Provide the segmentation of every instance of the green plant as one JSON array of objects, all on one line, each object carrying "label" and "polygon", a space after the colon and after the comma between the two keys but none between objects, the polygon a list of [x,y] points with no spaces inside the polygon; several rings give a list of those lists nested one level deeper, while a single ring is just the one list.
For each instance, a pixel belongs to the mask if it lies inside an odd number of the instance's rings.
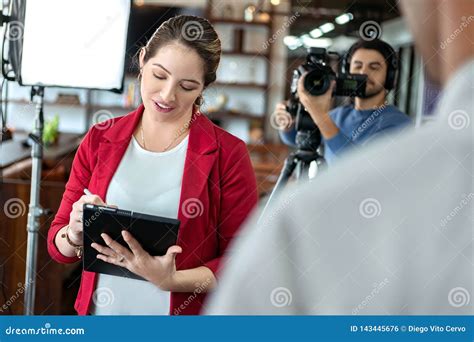
[{"label": "green plant", "polygon": [[59,116],[55,115],[53,119],[49,120],[46,121],[43,132],[43,143],[46,145],[51,145],[56,139],[58,135],[59,120]]}]

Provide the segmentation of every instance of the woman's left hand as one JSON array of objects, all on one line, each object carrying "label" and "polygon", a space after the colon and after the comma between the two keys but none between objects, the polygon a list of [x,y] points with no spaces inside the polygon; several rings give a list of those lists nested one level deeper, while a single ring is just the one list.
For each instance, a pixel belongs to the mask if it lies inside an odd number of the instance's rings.
[{"label": "woman's left hand", "polygon": [[123,230],[122,235],[130,250],[120,244],[105,233],[101,235],[107,246],[103,246],[93,242],[91,246],[99,252],[97,258],[106,262],[123,267],[151,282],[164,291],[172,291],[176,286],[176,266],[175,261],[176,255],[182,252],[181,246],[174,245],[168,248],[166,255],[162,256],[152,256],[144,250],[136,239],[127,231]]}]

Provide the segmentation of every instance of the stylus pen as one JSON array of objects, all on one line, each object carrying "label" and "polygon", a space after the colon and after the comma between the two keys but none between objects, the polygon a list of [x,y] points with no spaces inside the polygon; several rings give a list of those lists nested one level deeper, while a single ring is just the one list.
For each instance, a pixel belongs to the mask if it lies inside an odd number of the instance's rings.
[{"label": "stylus pen", "polygon": [[[84,190],[84,194],[85,194],[89,196],[89,195],[93,195],[86,187]],[[115,206],[111,206],[109,207],[113,207]],[[105,206],[107,206],[106,204]]]}]

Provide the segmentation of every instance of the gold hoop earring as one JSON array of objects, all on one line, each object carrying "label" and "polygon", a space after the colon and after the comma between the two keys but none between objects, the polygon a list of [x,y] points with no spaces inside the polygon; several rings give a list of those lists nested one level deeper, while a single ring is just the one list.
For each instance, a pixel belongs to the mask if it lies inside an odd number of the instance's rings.
[{"label": "gold hoop earring", "polygon": [[194,103],[195,106],[200,107],[201,107],[204,102],[204,99],[201,93],[196,99]]}]

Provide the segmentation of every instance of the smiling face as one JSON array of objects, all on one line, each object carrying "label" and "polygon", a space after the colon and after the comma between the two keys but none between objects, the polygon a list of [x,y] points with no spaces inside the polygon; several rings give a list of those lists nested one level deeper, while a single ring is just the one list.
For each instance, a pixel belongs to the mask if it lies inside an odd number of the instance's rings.
[{"label": "smiling face", "polygon": [[192,112],[194,103],[204,89],[204,62],[194,49],[185,46],[177,42],[173,42],[158,49],[155,55],[144,62],[145,49],[140,52],[140,68],[142,69],[141,86],[141,95],[145,109],[152,117],[155,121],[173,121],[188,115]]},{"label": "smiling face", "polygon": [[376,50],[370,49],[360,48],[353,53],[350,62],[350,73],[359,74],[366,74],[367,76],[366,97],[371,97],[380,93],[380,92],[385,90],[384,88],[387,72],[387,64],[383,55]]}]

